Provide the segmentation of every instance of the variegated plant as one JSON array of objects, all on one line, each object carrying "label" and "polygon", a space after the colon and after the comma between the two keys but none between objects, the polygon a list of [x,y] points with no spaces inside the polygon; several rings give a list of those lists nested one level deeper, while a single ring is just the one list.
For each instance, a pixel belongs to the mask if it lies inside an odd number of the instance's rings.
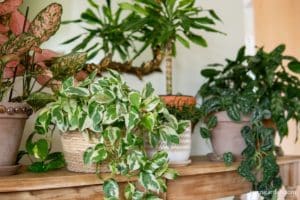
[{"label": "variegated plant", "polygon": [[[60,26],[62,13],[62,6],[56,3],[52,3],[39,12],[32,22],[28,22],[27,18],[17,8],[22,4],[22,0],[10,0],[0,3],[0,45],[0,59],[1,63],[0,74],[0,80],[1,87],[0,96],[0,100],[2,100],[6,91],[12,85],[9,101],[26,101],[35,109],[41,108],[49,102],[53,100],[53,96],[41,91],[47,86],[60,85],[62,80],[77,73],[84,66],[86,59],[86,53],[75,53],[59,57],[58,54],[49,50],[43,50],[38,47],[56,33]],[[23,79],[22,92],[17,92],[19,96],[12,98],[12,92],[16,76],[22,76]],[[37,81],[41,86],[38,90],[34,90]],[[9,60],[6,58],[14,58]]]},{"label": "variegated plant", "polygon": [[[126,199],[158,199],[159,193],[166,191],[166,185],[163,179],[172,179],[176,177],[176,172],[168,167],[168,156],[166,152],[158,152],[151,157],[146,154],[145,149],[145,141],[149,141],[152,146],[157,146],[161,142],[165,142],[169,144],[175,143],[179,144],[179,134],[183,132],[188,125],[188,121],[178,121],[173,115],[169,114],[167,109],[158,96],[154,94],[154,90],[150,84],[147,84],[145,88],[140,92],[130,89],[122,79],[118,73],[114,71],[110,71],[110,76],[105,77],[95,80],[96,73],[92,73],[89,77],[82,82],[76,83],[74,78],[70,78],[63,83],[56,101],[49,104],[41,111],[36,121],[35,128],[36,132],[42,135],[47,134],[51,125],[55,125],[61,132],[76,131],[81,131],[86,137],[96,137],[99,141],[97,145],[86,150],[83,159],[86,164],[93,163],[100,164],[107,163],[111,171],[112,175],[118,174],[130,177],[133,176],[138,176],[138,183],[130,183],[126,186],[124,195]],[[103,190],[107,199],[119,199],[122,194],[119,193],[119,186],[115,180],[112,178],[104,181]],[[39,148],[40,145],[37,144],[29,147],[35,150],[33,155],[48,155],[48,148]],[[139,190],[137,186],[142,186],[143,190]]]}]

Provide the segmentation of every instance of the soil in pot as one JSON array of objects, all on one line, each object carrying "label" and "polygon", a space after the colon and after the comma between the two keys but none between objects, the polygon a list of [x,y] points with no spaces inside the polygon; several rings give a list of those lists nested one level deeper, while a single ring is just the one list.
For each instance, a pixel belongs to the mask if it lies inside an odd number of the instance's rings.
[{"label": "soil in pot", "polygon": [[23,103],[0,103],[0,172],[0,176],[11,175],[16,174],[19,167],[16,163],[16,159],[19,149],[26,121],[32,112],[31,108],[27,104]]},{"label": "soil in pot", "polygon": [[246,145],[243,138],[241,134],[241,131],[243,127],[250,124],[250,118],[248,117],[243,116],[241,122],[235,122],[233,121],[228,117],[226,112],[220,112],[215,114],[218,120],[218,122],[217,126],[213,129],[212,134],[211,140],[213,148],[214,153],[219,157],[223,157],[222,156],[224,153],[231,152],[234,156],[237,159],[241,158],[241,154],[242,152],[246,147]]}]

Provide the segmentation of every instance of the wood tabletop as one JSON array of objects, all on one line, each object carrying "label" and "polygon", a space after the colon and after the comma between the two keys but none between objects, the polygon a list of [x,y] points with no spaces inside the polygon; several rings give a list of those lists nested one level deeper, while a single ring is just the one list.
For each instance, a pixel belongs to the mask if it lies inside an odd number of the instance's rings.
[{"label": "wood tabletop", "polygon": [[[90,174],[78,173],[70,172],[65,169],[58,170],[45,173],[35,173],[27,172],[24,167],[19,174],[13,176],[5,177],[0,177],[0,192],[8,192],[27,191],[48,189],[61,188],[72,187],[89,186],[102,184],[104,180],[102,180],[94,174]],[[186,176],[217,173],[235,171],[239,165],[238,161],[234,163],[229,167],[225,166],[224,162],[214,162],[208,161],[206,157],[202,157],[192,157],[192,163],[187,166],[178,167],[175,169],[179,172],[180,176]],[[285,164],[297,162],[300,162],[300,156],[285,156],[278,159],[278,164]],[[132,181],[136,180],[136,177],[130,178],[122,176],[118,176],[114,178],[119,182],[123,182]],[[101,176],[106,179],[111,175],[108,174],[102,174]]]}]

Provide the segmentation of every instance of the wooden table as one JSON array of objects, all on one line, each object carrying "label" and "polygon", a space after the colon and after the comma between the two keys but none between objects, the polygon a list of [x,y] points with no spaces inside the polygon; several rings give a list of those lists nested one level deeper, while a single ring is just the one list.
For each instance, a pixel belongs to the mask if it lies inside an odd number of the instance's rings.
[{"label": "wooden table", "polygon": [[[101,185],[103,183],[95,174],[86,174],[69,172],[65,169],[46,173],[36,174],[24,171],[17,175],[9,177],[0,177],[0,199],[7,200],[96,200],[103,199],[103,193]],[[235,163],[231,166],[227,167],[222,163],[208,161],[203,157],[192,157],[193,161],[191,165],[183,167],[176,168],[180,175],[176,180],[167,182],[168,188],[167,193],[163,195],[163,199],[174,200],[209,200],[229,196],[234,196],[238,200],[240,195],[251,191],[251,185],[236,173],[239,163]],[[285,156],[278,159],[281,168],[281,172],[286,189],[289,191],[285,199],[292,200],[296,200],[295,192],[296,188],[299,184],[300,178],[299,168],[300,156]],[[116,178],[121,186],[125,185],[128,179],[120,176]],[[108,174],[104,174],[103,177],[108,177]],[[135,181],[134,178],[129,181]]]}]

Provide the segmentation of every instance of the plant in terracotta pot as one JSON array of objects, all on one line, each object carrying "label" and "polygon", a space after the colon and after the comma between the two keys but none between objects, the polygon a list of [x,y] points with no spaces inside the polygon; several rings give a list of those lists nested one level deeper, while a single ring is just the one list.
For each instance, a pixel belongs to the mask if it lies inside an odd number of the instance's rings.
[{"label": "plant in terracotta pot", "polygon": [[[300,109],[299,97],[300,91],[300,82],[299,78],[290,72],[300,73],[300,63],[296,58],[284,55],[285,45],[280,45],[270,52],[266,52],[263,48],[258,49],[257,53],[252,56],[245,55],[245,47],[240,49],[235,60],[226,59],[227,65],[214,64],[200,73],[209,79],[201,88],[199,92],[204,101],[201,107],[204,117],[201,119],[205,122],[201,128],[201,135],[205,138],[212,137],[212,143],[216,139],[220,143],[214,145],[219,153],[225,153],[225,151],[231,151],[237,155],[240,151],[242,157],[242,161],[238,171],[240,174],[253,184],[253,189],[258,190],[265,199],[270,199],[275,198],[276,192],[281,186],[281,180],[279,176],[279,168],[276,163],[275,144],[275,135],[277,132],[281,140],[288,135],[288,121],[292,119],[299,121],[300,117],[299,113]],[[227,144],[235,145],[241,148],[234,151]],[[218,150],[220,145],[227,147],[222,152]],[[223,137],[223,142],[216,138],[218,135]],[[272,122],[272,126],[265,122]],[[221,132],[222,128],[228,129]],[[237,123],[233,124],[230,120]],[[231,137],[234,133],[235,137]]]},{"label": "plant in terracotta pot", "polygon": [[[145,140],[150,141],[150,145],[157,146],[162,142],[179,144],[179,134],[183,132],[188,125],[188,121],[178,121],[173,115],[169,114],[167,109],[158,96],[154,94],[154,90],[150,84],[146,85],[142,92],[135,91],[129,88],[116,71],[109,71],[110,75],[95,79],[96,72],[89,75],[89,77],[82,82],[75,82],[74,78],[70,78],[64,82],[61,89],[58,93],[57,100],[49,104],[40,112],[35,125],[36,133],[42,135],[47,134],[51,126],[56,126],[62,133],[62,142],[68,169],[72,171],[91,172],[95,173],[108,172],[112,174],[111,178],[104,181],[103,190],[107,199],[118,199],[124,194],[120,194],[118,185],[114,179],[114,175],[123,175],[128,177],[137,176],[139,180],[135,183],[129,183],[125,189],[125,195],[126,199],[132,199],[157,198],[156,195],[166,190],[166,185],[163,178],[175,178],[176,172],[168,167],[168,153],[161,151],[157,152],[152,156],[148,156],[145,151]],[[44,155],[48,153],[48,148],[40,148],[37,146],[31,148],[34,155]]]},{"label": "plant in terracotta pot", "polygon": [[[71,69],[76,69],[81,67],[83,63],[79,61],[85,60],[85,54],[78,54],[68,55],[61,57],[48,50],[43,50],[39,48],[41,44],[49,39],[59,28],[62,9],[59,4],[51,4],[44,9],[36,16],[32,22],[27,21],[28,8],[26,12],[26,16],[22,15],[18,8],[22,3],[22,0],[8,0],[0,3],[0,26],[1,30],[0,37],[0,87],[1,85],[0,94],[0,125],[1,139],[0,150],[1,156],[0,165],[4,173],[10,174],[15,173],[19,165],[16,165],[16,158],[24,127],[26,120],[32,112],[32,109],[38,109],[54,99],[50,94],[41,91],[47,86],[51,86],[56,78],[61,79],[57,76],[63,72],[61,68],[67,61],[74,64],[67,66]],[[21,91],[15,90],[17,84],[16,79],[21,78]],[[41,84],[40,88],[36,89],[36,82]]]}]

